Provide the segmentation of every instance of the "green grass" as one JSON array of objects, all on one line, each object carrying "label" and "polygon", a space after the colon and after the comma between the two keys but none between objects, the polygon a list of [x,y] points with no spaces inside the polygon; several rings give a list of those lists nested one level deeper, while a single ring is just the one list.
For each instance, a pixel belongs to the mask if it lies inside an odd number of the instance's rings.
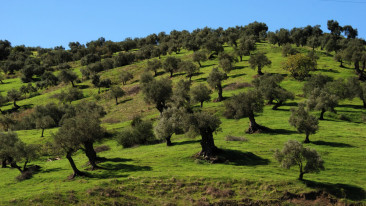
[{"label": "green grass", "polygon": [[[291,139],[302,141],[305,137],[289,125],[290,108],[305,100],[301,95],[303,82],[299,82],[287,75],[281,86],[297,94],[295,100],[287,102],[276,111],[272,110],[270,106],[266,106],[263,113],[256,116],[257,123],[270,128],[274,132],[248,135],[244,132],[250,123],[247,118],[237,120],[225,119],[222,115],[224,109],[222,103],[209,102],[204,104],[204,109],[219,115],[222,122],[222,130],[214,136],[216,145],[223,150],[229,161],[217,164],[210,164],[206,162],[195,160],[193,156],[200,151],[199,137],[191,140],[183,135],[173,136],[172,140],[175,145],[168,148],[165,143],[124,149],[113,140],[107,140],[97,145],[108,145],[110,150],[98,154],[110,160],[99,164],[105,168],[89,172],[86,157],[80,150],[74,157],[78,168],[89,173],[92,176],[68,181],[67,176],[71,174],[71,169],[67,160],[62,156],[58,161],[47,161],[47,155],[32,163],[41,166],[41,171],[28,180],[18,182],[15,178],[20,173],[13,169],[0,169],[0,203],[5,204],[111,204],[115,201],[135,202],[137,204],[156,204],[171,203],[184,205],[197,204],[201,201],[214,203],[223,200],[242,200],[246,198],[257,200],[271,200],[280,198],[286,191],[298,194],[321,189],[344,201],[365,201],[366,177],[366,144],[365,140],[366,128],[365,122],[366,112],[361,108],[362,102],[358,99],[342,101],[336,109],[339,114],[325,113],[325,121],[320,121],[319,132],[309,137],[312,143],[305,145],[317,150],[323,157],[326,169],[318,174],[307,174],[303,177],[308,181],[304,182],[298,181],[298,168],[294,167],[288,170],[279,167],[273,156],[274,151],[283,147],[284,143]],[[77,85],[85,85],[83,91],[87,100],[95,100],[105,108],[108,113],[103,119],[103,125],[107,130],[116,131],[127,126],[134,115],[141,114],[147,119],[158,118],[158,113],[154,106],[145,104],[141,93],[121,98],[117,106],[102,93],[98,99],[97,88],[93,87],[89,80]],[[320,56],[318,63],[319,70],[313,73],[322,73],[336,78],[354,76],[353,70],[349,68],[340,68],[337,62],[321,51],[316,51]],[[236,63],[237,69],[233,70],[222,85],[227,86],[233,83],[251,82],[257,72],[249,67],[248,57],[244,57],[242,62]],[[281,48],[261,42],[258,46],[258,51],[264,51],[272,62],[272,66],[263,68],[263,73],[275,73],[288,74],[280,67],[285,58],[281,56]],[[143,71],[147,61],[141,61],[128,66],[102,72],[101,77],[117,81],[118,73],[122,70],[132,71],[135,78],[122,87],[127,90],[138,85],[139,76]],[[42,95],[19,101],[20,106],[45,104],[57,100],[50,98],[70,85],[64,85],[42,91]],[[52,140],[51,133],[57,131],[56,128],[46,130],[44,139],[40,137],[41,130],[16,131],[26,143],[45,143]],[[218,63],[216,59],[203,62],[199,75],[192,77],[193,84],[206,81],[208,74]],[[14,88],[19,88],[23,84],[18,78],[5,80],[6,84],[0,86],[1,93]],[[227,135],[245,137],[249,141],[243,142],[224,141]],[[224,90],[223,96],[229,97],[248,88],[234,90]],[[190,59],[192,53],[184,50],[176,56],[186,59]],[[174,83],[187,77],[179,72],[172,79]],[[112,190],[118,191],[123,197],[110,196]],[[210,188],[215,188],[224,195],[211,192]],[[75,71],[80,68],[79,63],[74,63]],[[156,78],[164,78],[170,75],[165,73]],[[11,108],[11,104],[1,107],[5,110]],[[225,47],[225,51],[232,51],[232,47]],[[212,99],[217,97],[216,90],[212,95]],[[320,112],[313,112],[318,116]],[[202,197],[209,198],[202,201]]]}]

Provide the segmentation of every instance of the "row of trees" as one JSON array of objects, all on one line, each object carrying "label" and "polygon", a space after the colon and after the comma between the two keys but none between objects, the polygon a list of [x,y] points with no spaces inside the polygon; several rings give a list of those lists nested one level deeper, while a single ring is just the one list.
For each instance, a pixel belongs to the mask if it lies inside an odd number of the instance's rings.
[{"label": "row of trees", "polygon": [[[0,46],[3,63],[1,66],[5,73],[12,73],[16,70],[23,70],[25,81],[30,81],[32,76],[42,74],[42,71],[49,70],[53,66],[61,64],[70,61],[81,60],[81,65],[88,65],[100,61],[102,57],[112,57],[112,54],[118,52],[124,57],[126,51],[129,55],[134,54],[133,57],[127,57],[127,63],[132,59],[140,60],[147,59],[173,52],[177,53],[183,48],[193,51],[198,51],[202,49],[208,52],[210,58],[224,51],[222,45],[225,43],[233,47],[236,55],[242,60],[242,55],[249,55],[255,48],[255,42],[262,40],[268,36],[268,41],[275,44],[284,45],[287,43],[294,43],[298,46],[303,46],[308,45],[315,48],[321,45],[326,48],[328,52],[335,51],[337,54],[337,59],[342,62],[344,60],[354,62],[357,71],[357,65],[362,59],[364,41],[357,38],[357,30],[348,25],[341,27],[337,21],[329,20],[328,23],[329,34],[322,31],[319,25],[315,26],[309,26],[302,28],[294,28],[290,31],[286,29],[281,29],[275,32],[267,32],[268,28],[264,23],[254,22],[245,26],[231,27],[225,30],[221,28],[215,29],[207,28],[194,30],[193,32],[172,30],[169,35],[162,32],[158,34],[151,34],[144,38],[127,39],[121,42],[115,42],[107,41],[102,37],[95,41],[88,42],[86,45],[82,45],[78,42],[70,42],[69,47],[71,49],[66,51],[63,47],[55,47],[54,50],[37,48],[38,57],[34,59],[33,52],[37,49],[19,46],[12,48],[10,42],[6,41],[0,41]],[[114,61],[115,66],[119,64],[118,61]],[[349,52],[356,52],[357,54],[353,55]],[[138,51],[128,52],[134,49]],[[340,34],[344,34],[345,38]]]}]

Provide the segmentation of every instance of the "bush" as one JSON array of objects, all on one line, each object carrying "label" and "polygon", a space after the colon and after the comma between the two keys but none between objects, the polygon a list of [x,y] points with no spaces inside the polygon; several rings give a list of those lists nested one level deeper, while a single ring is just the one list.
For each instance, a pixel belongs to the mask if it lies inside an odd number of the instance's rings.
[{"label": "bush", "polygon": [[294,48],[292,48],[291,44],[287,43],[289,44],[285,44],[282,48],[282,55],[283,57],[287,57],[289,55],[293,55],[298,53],[298,51]]},{"label": "bush", "polygon": [[316,64],[317,66],[316,60],[315,60],[310,57],[306,56],[302,54],[296,54],[288,57],[286,61],[285,62],[284,61],[282,66],[284,70],[289,71],[294,78],[298,80],[303,80],[307,77],[309,76],[310,71],[315,71],[316,69]]},{"label": "bush", "polygon": [[81,58],[81,65],[84,66],[89,64],[92,63],[96,62],[101,60],[101,57],[99,55],[93,54],[89,54],[85,56],[86,57]]},{"label": "bush", "polygon": [[33,173],[32,172],[28,170],[29,171],[26,171],[22,173],[18,176],[15,178],[19,181],[23,181],[29,179],[33,176]]},{"label": "bush", "polygon": [[339,117],[340,120],[347,121],[351,121],[351,118],[346,115],[342,114],[340,114]]},{"label": "bush", "polygon": [[228,141],[243,141],[247,142],[249,140],[243,137],[238,137],[229,135],[225,137],[225,140]]},{"label": "bush", "polygon": [[71,103],[73,101],[78,100],[84,98],[84,96],[81,90],[76,88],[72,87],[65,92],[65,91],[61,91],[61,93],[55,95],[56,98],[60,100],[60,101],[64,103],[68,102]]},{"label": "bush", "polygon": [[124,53],[120,53],[116,56],[114,58],[114,67],[119,67],[131,64],[135,59],[135,54],[128,52]]},{"label": "bush", "polygon": [[102,145],[100,146],[94,148],[96,149],[94,149],[96,153],[104,152],[105,151],[109,151],[110,149],[111,148],[107,145]]},{"label": "bush", "polygon": [[153,127],[151,122],[149,121],[145,121],[141,120],[137,121],[138,119],[134,118],[135,121],[131,124],[131,128],[128,128],[122,131],[118,134],[117,139],[118,144],[123,146],[125,148],[134,147],[132,146],[139,145],[143,145],[150,144],[156,141],[155,137],[153,133]]}]

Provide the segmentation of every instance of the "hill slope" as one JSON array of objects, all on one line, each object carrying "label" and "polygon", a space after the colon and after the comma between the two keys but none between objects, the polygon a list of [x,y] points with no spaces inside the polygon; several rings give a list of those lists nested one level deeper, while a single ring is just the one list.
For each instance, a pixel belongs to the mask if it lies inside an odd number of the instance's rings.
[{"label": "hill slope", "polygon": [[[304,182],[296,180],[298,174],[297,167],[287,170],[280,168],[273,156],[274,151],[283,147],[284,143],[291,139],[302,141],[305,137],[289,125],[290,108],[304,100],[302,93],[303,82],[298,81],[287,75],[281,86],[295,94],[295,100],[286,102],[279,110],[275,111],[269,106],[265,106],[264,112],[256,117],[258,123],[272,129],[271,133],[253,134],[244,134],[249,122],[247,118],[238,120],[226,119],[222,116],[224,108],[221,102],[206,102],[203,109],[218,114],[222,122],[222,131],[215,134],[215,145],[224,150],[228,159],[225,163],[213,164],[194,159],[194,154],[200,151],[199,138],[189,139],[183,135],[173,136],[172,140],[175,145],[167,148],[164,143],[125,149],[117,145],[115,140],[108,140],[99,144],[109,146],[110,150],[98,154],[109,159],[99,165],[106,169],[89,171],[90,177],[67,180],[67,176],[71,173],[70,165],[64,157],[59,160],[47,161],[48,156],[31,163],[41,166],[41,170],[31,179],[19,182],[14,178],[19,175],[15,169],[1,169],[0,184],[0,202],[4,204],[125,204],[129,203],[144,204],[161,204],[165,203],[184,204],[225,203],[229,204],[240,203],[276,204],[279,200],[294,202],[312,198],[302,198],[313,195],[319,201],[329,201],[328,195],[341,201],[365,201],[366,177],[366,169],[365,112],[359,99],[341,101],[336,109],[338,114],[325,113],[325,121],[320,121],[320,128],[318,133],[310,137],[312,142],[308,146],[317,150],[322,156],[325,162],[325,170],[318,174],[306,174]],[[107,114],[103,119],[103,126],[110,131],[118,131],[127,125],[134,115],[140,114],[147,119],[156,119],[159,115],[155,107],[144,102],[142,92],[134,93],[122,98],[119,105],[115,105],[114,101],[104,97],[105,93],[98,95],[98,89],[93,87],[90,80],[78,84],[89,101],[95,100],[106,109]],[[244,57],[243,61],[237,63],[224,82],[224,96],[229,97],[248,88],[236,88],[234,84],[249,83],[256,77],[256,71],[249,68],[248,57]],[[340,67],[333,57],[321,51],[316,51],[319,56],[317,73],[324,74],[335,78],[355,76],[353,69]],[[123,89],[128,91],[139,85],[138,80],[146,65],[146,61],[141,61],[130,65],[102,72],[101,77],[116,80],[120,71],[125,70],[132,72],[134,77]],[[265,43],[257,43],[257,50],[265,52],[272,63],[272,67],[263,69],[263,73],[272,73],[289,74],[280,67],[285,58],[281,56],[281,48]],[[41,92],[41,95],[19,101],[17,105],[30,107],[51,102],[58,102],[52,96],[71,85],[61,85]],[[16,131],[21,139],[28,143],[35,143],[51,141],[51,132],[58,131],[54,129],[46,130],[44,138],[40,138],[40,130],[28,130]],[[212,68],[218,66],[218,59],[203,62],[199,75],[192,77],[193,85],[205,81]],[[20,79],[6,79],[0,90],[5,93],[13,88],[19,88],[22,84]],[[79,151],[75,156],[76,163],[83,170],[88,169],[86,157]],[[176,57],[184,59],[192,59],[192,52],[182,50]],[[244,137],[249,141],[225,141],[227,135]],[[184,73],[177,73],[172,79],[174,84],[181,79],[187,79]],[[73,70],[80,74],[80,62],[73,62]],[[297,48],[304,53],[310,51],[310,48]],[[13,105],[2,106],[3,110],[10,109]],[[156,78],[169,77],[166,72]],[[226,46],[225,51],[230,52],[233,48]],[[212,99],[217,98],[217,93],[213,92]],[[325,193],[312,193],[318,190]]]}]

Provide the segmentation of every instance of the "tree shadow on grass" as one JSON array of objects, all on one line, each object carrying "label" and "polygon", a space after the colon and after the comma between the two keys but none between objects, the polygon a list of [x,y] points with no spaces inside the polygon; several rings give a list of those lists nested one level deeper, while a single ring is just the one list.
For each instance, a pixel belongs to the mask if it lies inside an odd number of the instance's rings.
[{"label": "tree shadow on grass", "polygon": [[287,112],[291,110],[289,109],[278,108],[275,110],[273,111],[287,111]]},{"label": "tree shadow on grass", "polygon": [[119,163],[117,164],[106,163],[102,165],[105,170],[112,171],[129,172],[142,171],[150,171],[153,169],[149,166],[142,166],[126,164]]},{"label": "tree shadow on grass", "polygon": [[187,74],[185,73],[175,73],[175,75],[174,73],[172,77],[175,78],[173,77],[183,76]]},{"label": "tree shadow on grass", "polygon": [[298,132],[296,131],[284,129],[268,129],[268,130],[264,132],[264,133],[272,135],[287,135],[298,134]]},{"label": "tree shadow on grass", "polygon": [[331,69],[317,69],[317,71],[326,72],[335,73],[339,73],[339,71]]},{"label": "tree shadow on grass", "polygon": [[348,147],[346,148],[355,147],[349,144],[336,142],[332,142],[318,141],[311,141],[311,143],[317,145],[321,145],[335,147],[340,147],[344,148]]},{"label": "tree shadow on grass", "polygon": [[235,78],[247,75],[244,73],[241,74],[237,74],[229,76],[231,78]]},{"label": "tree shadow on grass", "polygon": [[57,172],[63,170],[67,170],[63,168],[58,168],[60,167],[56,168],[42,170],[41,168],[40,172],[42,173],[46,173]]},{"label": "tree shadow on grass", "polygon": [[[286,102],[281,105],[282,106],[295,106],[293,107],[298,106],[298,103],[296,102]],[[279,110],[279,109],[278,108],[278,110]]]},{"label": "tree shadow on grass", "polygon": [[160,71],[156,72],[155,78],[156,77],[162,75],[166,72],[163,71]]},{"label": "tree shadow on grass", "polygon": [[122,158],[116,157],[118,158],[106,158],[105,161],[102,162],[125,162],[132,161],[132,159],[128,159]]},{"label": "tree shadow on grass", "polygon": [[204,74],[203,72],[196,72],[198,73],[194,73],[192,76],[192,77],[197,76]]},{"label": "tree shadow on grass", "polygon": [[133,84],[141,81],[137,80],[139,79],[135,80],[131,82],[129,83],[132,84]]},{"label": "tree shadow on grass", "polygon": [[323,183],[309,180],[304,180],[305,185],[308,187],[316,189],[323,190],[328,193],[338,198],[346,198],[355,201],[360,201],[365,199],[366,197],[366,191],[363,189],[359,187],[351,185],[338,183],[338,184],[327,183]]},{"label": "tree shadow on grass", "polygon": [[199,140],[188,140],[190,141],[177,142],[173,142],[173,146],[176,145],[183,145],[197,143],[201,141]]},{"label": "tree shadow on grass", "polygon": [[243,69],[249,66],[235,66],[231,69],[234,70],[238,70]]},{"label": "tree shadow on grass", "polygon": [[[346,104],[343,104],[336,106],[342,108],[346,108],[361,109],[359,110],[366,109],[361,105],[354,105]],[[343,110],[339,110],[337,111],[341,111]],[[345,112],[349,112],[347,111],[345,110]]]},{"label": "tree shadow on grass", "polygon": [[33,107],[33,104],[24,104],[26,105],[21,105],[22,108],[29,109]]},{"label": "tree shadow on grass", "polygon": [[118,102],[118,104],[122,104],[130,101],[134,99],[133,98],[129,98]]},{"label": "tree shadow on grass", "polygon": [[198,82],[206,82],[207,81],[207,77],[201,77],[203,78],[199,78],[194,81]]},{"label": "tree shadow on grass", "polygon": [[207,65],[203,65],[199,68],[211,67],[209,66],[214,66],[216,64],[209,64]]},{"label": "tree shadow on grass", "polygon": [[117,163],[119,164],[104,163],[100,168],[102,172],[98,173],[92,173],[94,174],[89,173],[88,176],[92,178],[104,179],[113,178],[127,177],[129,175],[125,174],[120,174],[123,173],[129,172],[144,171],[151,171],[152,169],[151,167],[147,166],[139,166],[135,165],[125,164]]},{"label": "tree shadow on grass", "polygon": [[223,148],[219,155],[222,158],[224,158],[224,160],[229,162],[229,164],[232,164],[236,166],[249,166],[264,165],[268,165],[270,161],[267,159],[262,158],[250,152],[244,152],[236,150],[224,149]]},{"label": "tree shadow on grass", "polygon": [[79,89],[85,89],[89,88],[89,85],[77,85],[76,87]]}]

